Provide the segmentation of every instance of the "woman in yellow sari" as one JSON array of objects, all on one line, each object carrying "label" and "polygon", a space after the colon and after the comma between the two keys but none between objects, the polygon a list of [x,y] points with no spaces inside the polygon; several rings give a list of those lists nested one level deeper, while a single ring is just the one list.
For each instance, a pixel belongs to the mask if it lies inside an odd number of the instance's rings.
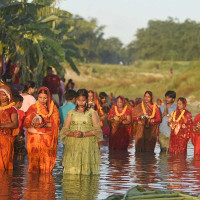
[{"label": "woman in yellow sari", "polygon": [[48,88],[43,87],[38,90],[38,101],[29,108],[27,112],[26,117],[24,121],[24,125],[27,129],[28,138],[27,143],[27,148],[29,160],[29,167],[28,172],[37,173],[51,173],[54,166],[56,160],[57,148],[57,143],[59,131],[59,127],[60,123],[58,110],[54,103],[51,99],[51,96]]},{"label": "woman in yellow sari", "polygon": [[15,107],[14,108],[15,103],[13,102],[12,95],[10,89],[10,88],[3,84],[0,88],[0,170],[8,170],[13,169],[13,165],[14,145],[14,138],[18,133],[18,128],[19,124],[18,119],[18,113]]}]

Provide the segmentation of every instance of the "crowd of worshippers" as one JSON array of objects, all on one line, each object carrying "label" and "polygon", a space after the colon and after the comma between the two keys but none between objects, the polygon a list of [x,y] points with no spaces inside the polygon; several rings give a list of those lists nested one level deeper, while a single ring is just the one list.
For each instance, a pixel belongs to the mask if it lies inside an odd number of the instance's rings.
[{"label": "crowd of worshippers", "polygon": [[5,79],[0,82],[0,170],[8,170],[13,169],[13,157],[14,151],[19,154],[28,153],[29,163],[29,167],[28,172],[51,173],[55,164],[57,151],[58,136],[65,147],[63,155],[63,164],[64,169],[63,173],[76,174],[99,174],[100,154],[99,154],[101,142],[104,138],[108,138],[110,151],[120,150],[125,152],[134,139],[135,149],[135,153],[144,152],[154,153],[156,142],[159,142],[161,151],[176,154],[180,153],[187,154],[187,145],[190,139],[194,147],[194,155],[200,155],[200,113],[195,117],[193,122],[191,113],[186,108],[187,102],[184,97],[176,97],[176,91],[167,91],[165,94],[165,103],[160,99],[154,102],[152,91],[146,91],[142,98],[137,98],[133,100],[119,96],[115,97],[112,93],[108,95],[104,92],[97,93],[91,90],[82,89],[76,90],[72,79],[69,80],[65,86],[58,75],[53,74],[52,70],[49,66],[47,75],[43,80],[42,86],[37,91],[37,95],[35,96],[36,85],[33,81],[29,81],[23,86],[18,83],[9,85]]}]

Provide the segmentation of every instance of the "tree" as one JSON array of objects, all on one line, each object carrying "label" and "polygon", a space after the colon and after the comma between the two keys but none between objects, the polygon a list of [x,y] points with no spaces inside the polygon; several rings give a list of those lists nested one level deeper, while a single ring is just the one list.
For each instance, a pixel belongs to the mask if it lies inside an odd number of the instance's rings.
[{"label": "tree", "polygon": [[[58,28],[57,24],[61,24],[64,21],[70,21],[72,16],[70,13],[51,6],[55,1],[33,1],[32,3],[22,2],[15,2],[11,1],[5,5],[1,4],[0,11],[0,52],[4,48],[6,57],[11,57],[14,62],[19,61],[22,66],[22,81],[24,82],[28,79],[32,78],[36,81],[39,80],[44,73],[47,66],[54,66],[61,75],[65,71],[59,63],[66,60],[77,73],[79,73],[73,61],[73,57],[77,57],[75,53],[73,55],[68,53],[73,44],[70,34],[73,29],[73,25],[69,22],[67,27]],[[64,49],[68,43],[70,44],[67,49]]]}]

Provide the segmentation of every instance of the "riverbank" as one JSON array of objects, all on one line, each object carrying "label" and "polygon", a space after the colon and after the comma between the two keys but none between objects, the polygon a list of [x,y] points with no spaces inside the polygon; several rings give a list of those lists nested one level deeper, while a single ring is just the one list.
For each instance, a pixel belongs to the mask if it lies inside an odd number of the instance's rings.
[{"label": "riverbank", "polygon": [[[80,71],[81,75],[79,76],[66,66],[66,70],[67,72],[65,78],[67,79],[72,78],[76,84],[76,88],[84,88],[91,89],[98,92],[103,91],[108,93],[113,92],[115,96],[120,95],[133,99],[137,97],[142,97],[146,90],[151,90],[154,94],[155,99],[158,98],[164,98],[164,95],[167,90],[174,90],[177,92],[177,96],[183,96],[188,98],[188,102],[191,106],[200,108],[200,80],[199,76],[200,72],[200,61],[190,61],[192,62],[184,61],[175,62],[169,61],[137,61],[132,65],[128,66],[120,65],[110,65],[92,64],[94,63],[86,64],[79,64],[78,67]],[[170,74],[170,69],[173,69],[173,75]]]}]

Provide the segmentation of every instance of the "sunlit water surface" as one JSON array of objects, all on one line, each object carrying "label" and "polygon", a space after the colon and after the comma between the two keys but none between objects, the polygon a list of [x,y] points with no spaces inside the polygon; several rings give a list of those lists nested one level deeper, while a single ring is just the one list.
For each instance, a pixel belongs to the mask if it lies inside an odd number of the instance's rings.
[{"label": "sunlit water surface", "polygon": [[63,151],[63,146],[59,143],[58,148],[58,152],[56,164],[52,175],[27,174],[28,160],[27,156],[24,158],[15,157],[14,162],[14,168],[13,172],[0,173],[0,200],[23,199],[35,200],[72,199],[90,200],[95,199],[104,199],[114,193],[125,193],[129,188],[137,185],[141,185],[147,188],[155,188],[167,190],[167,189],[176,191],[189,192],[193,194],[200,194],[200,159],[193,158],[193,146],[189,142],[187,157],[183,155],[176,156],[178,155],[171,156],[165,153],[160,154],[159,144],[157,144],[154,155],[146,153],[135,154],[134,147],[134,140],[129,146],[128,152],[117,151],[115,152],[109,153],[108,146],[108,139],[105,139],[101,148],[101,155],[102,161],[100,173],[100,176],[88,176],[62,175],[63,168],[61,167]]}]

